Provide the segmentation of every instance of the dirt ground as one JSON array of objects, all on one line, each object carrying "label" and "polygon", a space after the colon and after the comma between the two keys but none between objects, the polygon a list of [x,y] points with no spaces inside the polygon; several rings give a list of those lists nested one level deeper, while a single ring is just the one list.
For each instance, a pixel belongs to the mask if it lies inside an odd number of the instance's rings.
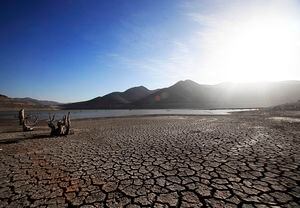
[{"label": "dirt ground", "polygon": [[0,207],[165,207],[300,207],[300,124],[297,120],[273,119],[265,115],[236,114],[227,116],[163,116],[77,120],[72,122],[74,134],[64,137],[49,137],[50,132],[44,121],[35,131],[23,133],[15,122],[0,121]]}]

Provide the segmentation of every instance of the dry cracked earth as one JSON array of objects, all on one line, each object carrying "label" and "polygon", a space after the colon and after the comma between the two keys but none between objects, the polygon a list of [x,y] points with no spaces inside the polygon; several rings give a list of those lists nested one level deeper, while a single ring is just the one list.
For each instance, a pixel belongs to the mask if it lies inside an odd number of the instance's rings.
[{"label": "dry cracked earth", "polygon": [[1,133],[0,148],[0,207],[125,207],[129,208],[144,207],[239,207],[247,208],[256,207],[300,207],[300,123],[294,123],[274,121],[268,118],[251,116],[230,116],[200,116],[196,117],[182,116],[169,116],[83,120],[73,121],[74,134],[67,137],[51,138],[37,135],[48,130],[44,129],[31,133],[32,137],[20,132],[14,135],[23,135],[26,139],[8,139],[13,133]]}]

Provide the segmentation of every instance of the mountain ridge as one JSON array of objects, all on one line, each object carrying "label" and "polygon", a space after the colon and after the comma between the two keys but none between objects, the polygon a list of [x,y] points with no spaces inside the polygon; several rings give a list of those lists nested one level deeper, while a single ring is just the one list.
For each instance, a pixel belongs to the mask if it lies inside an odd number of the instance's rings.
[{"label": "mountain ridge", "polygon": [[113,92],[103,96],[86,101],[62,105],[63,108],[68,109],[137,109],[182,108],[210,109],[215,108],[257,108],[268,107],[296,101],[300,99],[300,81],[263,82],[247,83],[222,83],[214,85],[199,84],[191,80],[185,80],[183,81],[179,81],[169,87],[153,90],[149,90],[142,86],[134,87],[122,92]]},{"label": "mountain ridge", "polygon": [[89,100],[78,102],[63,104],[53,101],[43,100],[39,100],[31,98],[11,98],[5,95],[0,94],[0,109],[18,108],[41,109],[49,108],[70,109],[160,109],[173,108],[210,109],[233,108],[259,108],[279,106],[288,103],[294,103],[300,100],[300,81],[293,80],[289,81],[271,82],[239,83],[235,83],[225,82],[213,85],[199,84],[191,80],[179,81],[168,87],[154,90],[150,90],[143,86],[138,86],[130,88],[122,92],[115,92],[109,93],[103,96],[99,96]]},{"label": "mountain ridge", "polygon": [[29,97],[21,98],[12,98],[2,94],[0,94],[0,109],[18,109],[22,108],[33,109],[40,109],[53,108],[56,106],[60,105],[62,104],[54,101],[33,99]]},{"label": "mountain ridge", "polygon": [[113,92],[105,95],[101,97],[101,96],[95,98],[87,101],[76,102],[74,103],[70,103],[62,105],[63,108],[70,109],[111,109],[126,108],[130,108],[132,103],[146,96],[150,95],[153,91],[154,90],[150,90],[143,86],[136,86],[138,87],[133,87],[126,90],[122,92]]}]

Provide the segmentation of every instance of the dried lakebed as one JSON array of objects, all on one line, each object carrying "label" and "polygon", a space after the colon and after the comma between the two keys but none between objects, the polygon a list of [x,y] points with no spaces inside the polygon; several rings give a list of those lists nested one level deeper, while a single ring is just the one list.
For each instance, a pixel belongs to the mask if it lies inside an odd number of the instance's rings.
[{"label": "dried lakebed", "polygon": [[[300,123],[278,122],[266,117],[229,115],[231,116],[167,116],[132,118],[122,118],[73,121],[75,133],[67,137],[53,138],[42,136],[25,137],[19,140],[13,137],[24,133],[0,133],[0,207],[188,207],[299,207],[300,193]],[[48,132],[46,128],[38,130],[35,134]]]}]

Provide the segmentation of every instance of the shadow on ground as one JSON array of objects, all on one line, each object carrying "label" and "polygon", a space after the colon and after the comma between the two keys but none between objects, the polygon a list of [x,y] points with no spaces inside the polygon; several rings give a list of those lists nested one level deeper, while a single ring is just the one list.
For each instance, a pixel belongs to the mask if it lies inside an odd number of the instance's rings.
[{"label": "shadow on ground", "polygon": [[18,143],[22,141],[35,139],[39,139],[50,138],[50,135],[49,134],[45,135],[47,134],[36,134],[32,135],[29,135],[25,137],[12,138],[8,139],[4,139],[0,140],[0,144],[7,144]]}]

